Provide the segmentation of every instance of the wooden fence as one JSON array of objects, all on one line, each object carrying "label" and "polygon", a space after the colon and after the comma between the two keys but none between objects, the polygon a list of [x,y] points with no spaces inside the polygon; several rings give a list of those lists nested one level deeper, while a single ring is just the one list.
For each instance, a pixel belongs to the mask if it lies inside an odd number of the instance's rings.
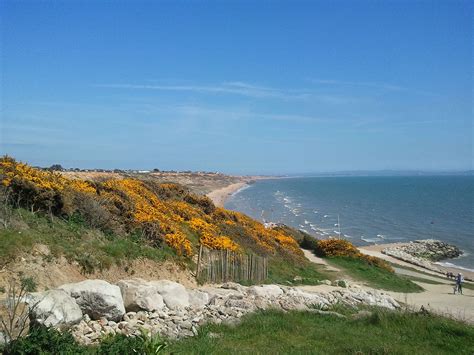
[{"label": "wooden fence", "polygon": [[251,255],[245,255],[227,250],[211,250],[201,246],[199,250],[196,276],[199,281],[205,283],[220,283],[230,281],[238,282],[243,281],[260,282],[266,279],[268,275],[268,261],[266,257]]}]

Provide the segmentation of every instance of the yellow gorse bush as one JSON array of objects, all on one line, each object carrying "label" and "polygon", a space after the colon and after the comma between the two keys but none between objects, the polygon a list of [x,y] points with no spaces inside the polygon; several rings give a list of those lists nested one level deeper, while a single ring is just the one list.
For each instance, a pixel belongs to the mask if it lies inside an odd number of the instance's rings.
[{"label": "yellow gorse bush", "polygon": [[331,239],[318,240],[317,245],[316,253],[323,256],[342,257],[350,257],[354,258],[361,259],[372,265],[385,269],[391,272],[394,272],[393,268],[385,261],[381,259],[376,257],[363,254],[351,243],[347,240],[335,238],[329,238]]},{"label": "yellow gorse bush", "polygon": [[[192,194],[183,186],[171,183],[159,183],[132,178],[112,179],[94,183],[84,180],[67,178],[60,173],[37,169],[8,157],[2,157],[0,161],[0,182],[22,197],[22,202],[28,205],[40,206],[60,215],[70,215],[74,213],[85,213],[91,215],[103,214],[105,220],[112,220],[128,233],[139,230],[153,243],[163,241],[180,255],[189,256],[193,255],[193,233],[199,237],[198,243],[212,249],[223,249],[242,252],[243,250],[239,243],[258,246],[261,253],[274,253],[278,250],[297,255],[303,255],[297,243],[292,237],[278,230],[268,229],[258,222],[243,214],[215,207],[207,197]],[[93,204],[95,210],[89,210]]]},{"label": "yellow gorse bush", "polygon": [[239,251],[239,246],[228,237],[220,235],[217,226],[211,224],[199,218],[194,218],[188,223],[189,227],[197,233],[199,237],[200,244],[212,249],[226,249],[234,251]]},{"label": "yellow gorse bush", "polygon": [[319,254],[322,254],[324,256],[356,256],[360,253],[358,249],[351,243],[347,240],[334,238],[318,240],[318,248]]},{"label": "yellow gorse bush", "polygon": [[29,183],[39,189],[52,190],[60,191],[69,188],[80,192],[91,193],[96,193],[96,189],[87,181],[65,179],[60,173],[49,171],[44,171],[33,168],[26,164],[17,162],[11,158],[7,157],[3,157],[0,161],[0,172],[2,176],[2,180],[1,183],[5,186],[9,186],[16,180],[21,180]]},{"label": "yellow gorse bush", "polygon": [[165,235],[165,240],[168,245],[174,249],[175,249],[178,254],[178,255],[182,255],[189,256],[193,254],[191,243],[182,232],[178,231],[177,232],[171,233]]}]

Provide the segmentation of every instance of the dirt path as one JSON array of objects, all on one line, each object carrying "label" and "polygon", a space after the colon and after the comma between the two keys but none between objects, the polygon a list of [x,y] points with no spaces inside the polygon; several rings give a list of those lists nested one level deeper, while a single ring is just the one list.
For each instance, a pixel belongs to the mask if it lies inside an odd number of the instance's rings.
[{"label": "dirt path", "polygon": [[330,271],[341,272],[341,270],[335,267],[328,264],[327,261],[314,255],[311,251],[303,249],[301,249],[304,253],[305,257],[310,261],[316,264],[324,266],[326,269],[326,270]]}]

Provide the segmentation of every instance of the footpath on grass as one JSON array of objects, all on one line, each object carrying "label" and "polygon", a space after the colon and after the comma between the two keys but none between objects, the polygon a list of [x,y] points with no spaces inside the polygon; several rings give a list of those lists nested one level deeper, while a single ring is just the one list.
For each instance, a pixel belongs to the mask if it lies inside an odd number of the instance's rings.
[{"label": "footpath on grass", "polygon": [[[423,288],[423,292],[409,293],[388,291],[383,290],[397,301],[415,310],[419,310],[422,306],[426,309],[435,313],[457,319],[474,325],[474,291],[465,287],[462,295],[453,293],[454,281],[432,275],[428,275],[423,271],[419,271],[411,265],[403,262],[396,263],[406,267],[410,265],[411,269],[394,267],[396,274],[408,276],[414,282]],[[326,265],[329,270],[344,272],[333,267],[324,259],[316,257],[309,251],[305,251],[305,256],[312,262],[321,265]],[[314,291],[321,286],[304,286],[305,291]],[[383,254],[379,255],[361,248],[361,252],[378,257],[383,256]],[[369,290],[373,288],[367,286],[360,282],[362,289]],[[350,278],[339,274],[337,278]]]}]

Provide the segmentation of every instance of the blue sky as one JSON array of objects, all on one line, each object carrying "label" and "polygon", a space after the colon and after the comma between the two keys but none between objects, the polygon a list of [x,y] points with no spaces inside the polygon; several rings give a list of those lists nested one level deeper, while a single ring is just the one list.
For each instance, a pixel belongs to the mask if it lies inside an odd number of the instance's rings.
[{"label": "blue sky", "polygon": [[46,166],[59,163],[66,167],[144,168],[207,170],[235,173],[293,173],[369,169],[461,170],[473,168],[472,63],[472,5],[467,1],[86,1],[4,1],[0,3],[2,41],[1,54],[1,88],[0,151],[32,164]]}]

